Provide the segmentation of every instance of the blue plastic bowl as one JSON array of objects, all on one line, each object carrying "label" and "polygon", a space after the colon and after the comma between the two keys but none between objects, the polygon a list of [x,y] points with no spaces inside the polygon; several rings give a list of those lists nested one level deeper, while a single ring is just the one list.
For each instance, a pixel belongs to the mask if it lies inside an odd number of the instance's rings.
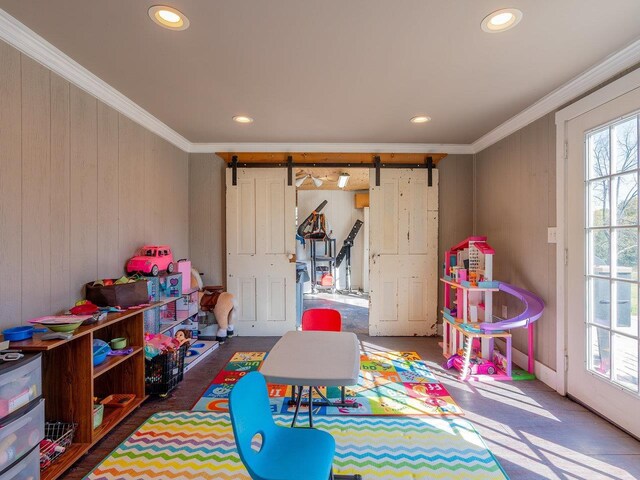
[{"label": "blue plastic bowl", "polygon": [[93,344],[93,366],[99,365],[105,361],[111,349],[108,343],[104,341],[98,339],[94,339]]},{"label": "blue plastic bowl", "polygon": [[19,341],[28,339],[32,338],[34,332],[46,332],[46,329],[37,329],[32,326],[20,326],[3,330],[4,340],[13,341]]}]

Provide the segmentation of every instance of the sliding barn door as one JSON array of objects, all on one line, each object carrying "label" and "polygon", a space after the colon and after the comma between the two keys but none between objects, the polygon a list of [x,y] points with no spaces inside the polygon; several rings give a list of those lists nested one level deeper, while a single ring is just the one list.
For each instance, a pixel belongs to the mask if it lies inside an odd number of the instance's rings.
[{"label": "sliding barn door", "polygon": [[254,168],[237,171],[237,185],[232,185],[232,171],[228,168],[226,181],[227,231],[227,290],[236,296],[239,307],[236,329],[239,335],[281,335],[290,330],[295,330],[296,299],[295,294],[295,263],[290,263],[288,256],[295,252],[295,187],[287,185],[287,171],[283,169],[262,169]]},{"label": "sliding barn door", "polygon": [[371,306],[369,327],[370,335],[379,336],[416,336],[435,335],[437,318],[438,265],[438,171],[433,169],[432,186],[428,186],[426,169],[382,169],[380,186],[375,186],[375,170],[370,171],[370,302]]}]

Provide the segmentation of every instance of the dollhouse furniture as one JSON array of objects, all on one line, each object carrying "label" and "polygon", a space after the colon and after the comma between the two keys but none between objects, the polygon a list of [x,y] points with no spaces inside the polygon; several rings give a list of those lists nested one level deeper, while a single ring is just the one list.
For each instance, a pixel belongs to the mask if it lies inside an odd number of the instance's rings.
[{"label": "dollhouse furniture", "polygon": [[[271,414],[265,378],[260,372],[251,372],[236,383],[230,394],[229,407],[230,415],[235,441],[240,458],[253,480],[274,480],[288,478],[302,478],[316,480],[326,480],[332,477],[332,466],[335,449],[335,441],[331,434],[321,430],[301,428],[289,428],[276,425]],[[261,448],[257,451],[251,446],[255,436],[260,436]]]},{"label": "dollhouse furniture", "polygon": [[[292,385],[295,393],[297,387],[296,402],[292,425],[295,426],[302,400],[303,387],[308,387],[310,403],[314,403],[311,394],[313,387],[328,386],[349,386],[358,384],[360,365],[360,357],[357,336],[350,332],[310,331],[289,331],[275,345],[265,360],[260,370],[269,383]],[[348,407],[353,405],[345,402],[344,391],[340,402],[331,405]],[[313,408],[308,408],[309,424],[313,428]]]}]

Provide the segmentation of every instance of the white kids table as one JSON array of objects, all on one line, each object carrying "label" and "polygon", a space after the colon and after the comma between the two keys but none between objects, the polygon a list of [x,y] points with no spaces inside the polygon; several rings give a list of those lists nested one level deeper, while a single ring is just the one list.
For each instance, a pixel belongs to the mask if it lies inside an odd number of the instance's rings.
[{"label": "white kids table", "polygon": [[[269,383],[292,385],[296,404],[292,426],[295,425],[302,399],[303,387],[309,387],[309,426],[313,427],[312,404],[345,407],[354,406],[344,401],[344,386],[357,385],[360,367],[360,358],[358,341],[356,335],[349,332],[302,331],[289,331],[276,344],[266,358],[260,370]],[[312,388],[322,386],[343,386],[341,402],[329,403],[325,397],[324,403],[312,400]],[[300,389],[296,397],[296,388]]]}]

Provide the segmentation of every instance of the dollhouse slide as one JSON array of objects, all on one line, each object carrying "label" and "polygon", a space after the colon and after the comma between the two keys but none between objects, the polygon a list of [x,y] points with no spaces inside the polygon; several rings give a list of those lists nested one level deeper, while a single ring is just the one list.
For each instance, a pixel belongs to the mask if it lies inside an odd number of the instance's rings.
[{"label": "dollhouse slide", "polygon": [[526,327],[540,318],[544,310],[544,303],[541,298],[531,292],[506,283],[499,282],[499,290],[516,297],[525,305],[525,310],[520,314],[515,317],[493,323],[485,322],[479,325],[480,329],[485,331],[506,330],[522,327]]}]

